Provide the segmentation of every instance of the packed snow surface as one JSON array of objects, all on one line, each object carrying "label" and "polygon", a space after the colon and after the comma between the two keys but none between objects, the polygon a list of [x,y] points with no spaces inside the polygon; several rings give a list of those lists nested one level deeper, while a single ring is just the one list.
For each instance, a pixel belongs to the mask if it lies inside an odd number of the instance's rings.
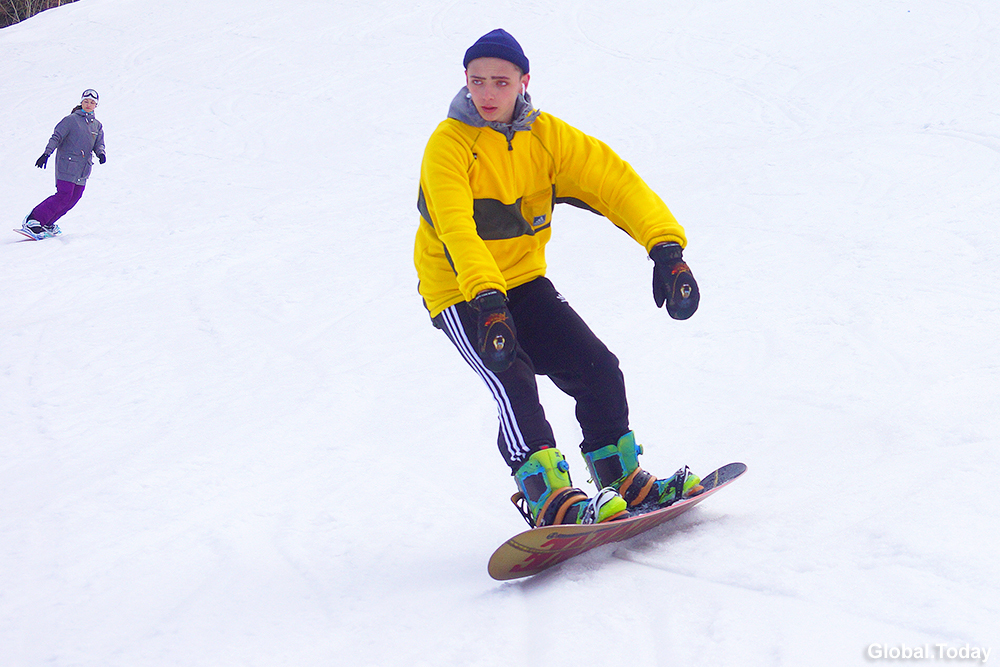
[{"label": "packed snow surface", "polygon": [[[405,2],[80,0],[0,31],[4,107],[1,200],[8,229],[53,191],[52,171],[33,168],[53,128],[89,86],[98,89],[108,152],[57,239],[34,242],[0,229],[0,412],[0,663],[7,667],[619,665],[867,665],[915,655],[940,663],[1000,661],[998,518],[1000,354],[1000,6],[993,0],[819,0]],[[508,500],[515,487],[496,449],[496,411],[489,394],[429,320],[417,295],[412,257],[418,174],[424,144],[463,81],[461,58],[474,39],[499,26],[516,35],[530,59],[533,103],[613,146],[665,200],[689,234],[686,257],[702,290],[701,308],[690,321],[674,322],[652,304],[650,263],[639,246],[598,215],[557,207],[548,276],[621,360],[645,469],[665,476],[684,463],[702,473],[736,459],[750,466],[744,478],[672,524],[625,543],[604,547],[531,579],[499,584],[485,572],[490,552],[525,525]],[[572,402],[542,378],[544,403],[577,485],[587,485]]]}]

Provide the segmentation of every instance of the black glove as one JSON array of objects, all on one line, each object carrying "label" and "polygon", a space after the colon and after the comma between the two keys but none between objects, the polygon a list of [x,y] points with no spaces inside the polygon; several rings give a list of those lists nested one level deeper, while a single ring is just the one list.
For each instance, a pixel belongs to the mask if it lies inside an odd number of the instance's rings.
[{"label": "black glove", "polygon": [[485,366],[491,371],[497,373],[507,370],[515,359],[516,343],[516,332],[513,319],[506,306],[506,297],[501,291],[491,289],[481,292],[470,302],[470,306],[478,313],[477,326],[477,351]]},{"label": "black glove", "polygon": [[49,155],[44,154],[38,158],[35,163],[36,168],[45,169]]},{"label": "black glove", "polygon": [[653,284],[653,295],[657,308],[666,304],[666,310],[673,319],[684,320],[690,318],[698,308],[700,297],[698,286],[689,268],[682,258],[682,247],[676,243],[662,243],[657,245],[650,251],[649,256],[654,261]]},{"label": "black glove", "polygon": [[101,153],[102,154],[97,154],[97,156],[99,163],[103,165],[106,161],[107,159],[105,154]]}]

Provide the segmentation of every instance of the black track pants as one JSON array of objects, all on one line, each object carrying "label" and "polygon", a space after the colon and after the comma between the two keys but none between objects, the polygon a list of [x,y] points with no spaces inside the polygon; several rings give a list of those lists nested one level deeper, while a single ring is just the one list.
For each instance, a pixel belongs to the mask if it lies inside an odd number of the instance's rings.
[{"label": "black track pants", "polygon": [[476,314],[466,302],[448,308],[434,319],[434,324],[445,332],[471,367],[479,374],[497,402],[500,422],[498,442],[501,453],[512,470],[516,470],[530,454],[545,446],[555,446],[553,434],[538,398],[536,375],[547,375],[558,388],[575,399],[577,418],[583,433],[582,450],[589,451],[616,442],[620,436],[628,432],[628,410],[623,376],[617,359],[595,335],[546,278],[538,278],[508,291],[508,306],[516,326],[518,350],[512,366],[502,373],[494,373],[485,368],[475,351],[476,329]]}]

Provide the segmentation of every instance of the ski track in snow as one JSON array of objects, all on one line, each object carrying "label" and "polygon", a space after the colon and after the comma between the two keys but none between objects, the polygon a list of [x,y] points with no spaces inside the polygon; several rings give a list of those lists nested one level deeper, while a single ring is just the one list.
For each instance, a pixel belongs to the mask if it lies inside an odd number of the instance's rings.
[{"label": "ski track in snow", "polygon": [[[117,667],[183,665],[583,665],[626,661],[637,666],[714,662],[725,665],[867,665],[870,644],[999,648],[1000,572],[996,552],[998,393],[1000,141],[997,125],[998,7],[988,0],[890,2],[635,2],[613,7],[594,1],[303,3],[79,0],[0,31],[8,121],[1,132],[6,168],[0,191],[11,227],[52,190],[52,171],[32,167],[54,126],[88,86],[99,90],[109,152],[56,241],[0,240],[0,396],[0,653],[4,667]],[[749,464],[747,476],[669,526],[579,557],[531,579],[498,584],[485,573],[490,552],[524,525],[507,500],[514,489],[495,447],[496,414],[488,395],[427,318],[416,294],[412,255],[418,170],[424,143],[462,82],[461,56],[476,37],[501,25],[518,37],[531,60],[534,103],[612,145],[659,192],[689,233],[688,260],[704,294],[700,311],[689,322],[674,322],[652,306],[649,263],[634,242],[597,216],[557,207],[547,258],[553,282],[621,360],[645,468],[663,474],[685,463],[702,472],[736,459]],[[572,402],[543,380],[539,391],[577,485],[587,486]]]}]

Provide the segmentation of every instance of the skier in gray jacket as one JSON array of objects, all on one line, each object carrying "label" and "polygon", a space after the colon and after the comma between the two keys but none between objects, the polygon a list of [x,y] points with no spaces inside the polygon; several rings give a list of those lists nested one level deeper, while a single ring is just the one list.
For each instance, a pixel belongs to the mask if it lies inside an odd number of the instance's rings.
[{"label": "skier in gray jacket", "polygon": [[93,166],[92,155],[96,155],[101,164],[105,164],[106,156],[103,127],[94,114],[99,98],[97,91],[89,89],[83,92],[80,105],[58,123],[43,153],[36,162],[36,167],[44,169],[51,154],[56,153],[55,175],[57,192],[36,206],[24,219],[22,229],[36,239],[59,235],[61,231],[56,223],[59,219],[75,206],[82,196]]}]

